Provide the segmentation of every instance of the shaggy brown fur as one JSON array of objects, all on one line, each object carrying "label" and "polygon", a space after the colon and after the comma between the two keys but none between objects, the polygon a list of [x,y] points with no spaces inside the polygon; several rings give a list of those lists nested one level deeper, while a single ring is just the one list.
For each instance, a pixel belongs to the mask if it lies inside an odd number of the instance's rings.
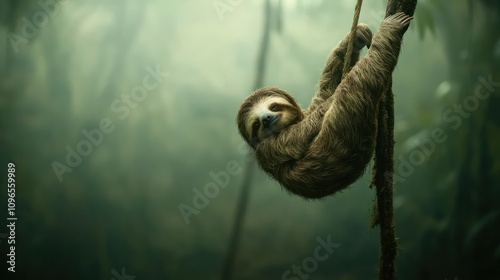
[{"label": "shaggy brown fur", "polygon": [[[266,87],[258,90],[248,97],[240,107],[237,118],[238,126],[241,135],[253,148],[261,168],[282,184],[288,191],[306,198],[320,198],[334,193],[347,187],[362,175],[373,154],[377,124],[378,103],[396,65],[403,35],[412,18],[401,12],[385,19],[374,36],[370,46],[371,32],[365,25],[359,25],[356,34],[355,46],[351,61],[352,69],[341,82],[342,71],[348,38],[344,38],[333,51],[329,57],[319,83],[319,88],[310,106],[302,111],[293,97],[284,91],[275,87]],[[296,117],[288,123],[285,128],[263,139],[250,138],[248,129],[249,113],[259,101],[272,96],[284,97],[295,109]],[[366,55],[357,63],[360,49],[366,44],[370,47]]]}]

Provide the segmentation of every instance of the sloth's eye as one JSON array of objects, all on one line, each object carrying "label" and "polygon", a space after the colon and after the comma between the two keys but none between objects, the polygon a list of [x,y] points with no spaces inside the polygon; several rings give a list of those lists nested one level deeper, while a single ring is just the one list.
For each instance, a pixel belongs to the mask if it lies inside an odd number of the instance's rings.
[{"label": "sloth's eye", "polygon": [[277,104],[272,104],[270,108],[271,111],[278,111],[279,109],[279,105]]},{"label": "sloth's eye", "polygon": [[253,129],[258,129],[260,125],[260,123],[259,122],[255,122],[253,125]]}]

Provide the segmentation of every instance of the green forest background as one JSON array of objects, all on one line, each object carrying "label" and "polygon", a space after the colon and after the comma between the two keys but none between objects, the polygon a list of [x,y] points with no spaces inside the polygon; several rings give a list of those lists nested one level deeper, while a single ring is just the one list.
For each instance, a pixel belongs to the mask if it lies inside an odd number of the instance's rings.
[{"label": "green forest background", "polygon": [[[1,279],[221,279],[249,152],[237,132],[235,117],[239,105],[253,89],[264,20],[264,1],[224,0],[159,1],[107,0],[103,1],[5,0],[0,3],[0,167],[0,221],[7,226],[7,163],[15,163],[16,197],[16,273],[7,271],[9,229],[0,226]],[[404,39],[402,51],[394,76],[395,108],[395,178],[394,209],[399,247],[396,270],[399,279],[500,279],[500,63],[500,2],[496,0],[420,0],[412,23]],[[307,201],[287,193],[258,169],[251,176],[249,199],[232,268],[232,279],[377,279],[380,233],[369,227],[374,190],[368,188],[371,171],[343,193],[318,201]],[[310,101],[329,52],[350,30],[355,1],[335,1],[273,0],[268,51],[265,62],[264,85],[276,85],[289,91],[306,107]],[[337,248],[307,273],[287,276],[286,272],[310,260],[321,239],[335,243]],[[364,1],[360,20],[376,30],[384,16],[386,1]],[[209,186],[215,187],[206,199],[196,198]]]}]

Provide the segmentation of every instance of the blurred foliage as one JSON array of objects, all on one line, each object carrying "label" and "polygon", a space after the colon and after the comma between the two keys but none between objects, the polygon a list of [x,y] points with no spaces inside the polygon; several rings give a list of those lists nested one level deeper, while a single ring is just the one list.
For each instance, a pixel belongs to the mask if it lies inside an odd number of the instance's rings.
[{"label": "blurred foliage", "polygon": [[443,8],[439,1],[420,1],[417,6],[415,14],[415,21],[419,35],[420,39],[423,40],[427,32],[431,32],[431,35],[435,36],[435,25],[433,16],[432,11],[434,10],[439,13]]}]

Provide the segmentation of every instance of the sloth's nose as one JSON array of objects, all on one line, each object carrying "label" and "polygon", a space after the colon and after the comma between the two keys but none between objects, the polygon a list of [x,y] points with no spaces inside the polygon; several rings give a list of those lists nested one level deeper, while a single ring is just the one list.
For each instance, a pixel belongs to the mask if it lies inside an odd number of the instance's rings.
[{"label": "sloth's nose", "polygon": [[277,117],[277,115],[269,113],[265,113],[261,118],[262,123],[265,128],[269,127],[276,119]]}]

